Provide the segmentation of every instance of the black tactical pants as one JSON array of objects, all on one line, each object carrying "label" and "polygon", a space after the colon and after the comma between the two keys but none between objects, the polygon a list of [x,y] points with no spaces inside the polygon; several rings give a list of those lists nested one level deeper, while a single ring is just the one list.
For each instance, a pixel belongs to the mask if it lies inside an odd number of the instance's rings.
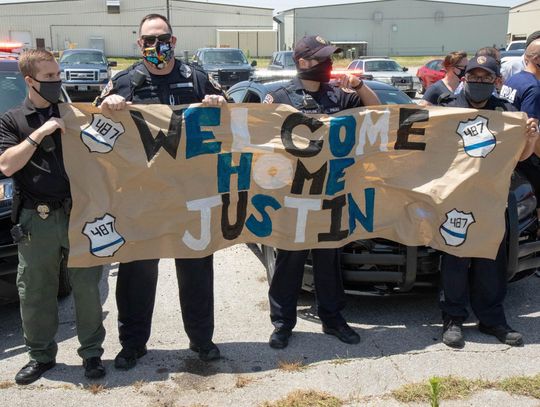
[{"label": "black tactical pants", "polygon": [[[120,263],[116,291],[116,298],[118,310],[119,330],[119,336],[122,347],[139,348],[145,346],[150,336],[152,317],[155,300],[158,272],[158,259]],[[213,303],[213,255],[198,259],[175,259],[179,288],[180,300],[184,329],[191,342],[198,346],[204,346],[212,340],[214,326]]]},{"label": "black tactical pants", "polygon": [[[278,250],[277,255],[274,275],[269,290],[270,312],[271,321],[276,328],[293,329],[296,323],[296,312],[299,293],[301,288],[304,270],[304,266],[310,250],[292,251]],[[323,323],[329,327],[336,327],[345,323],[341,313],[345,305],[345,299],[340,266],[340,249],[312,249],[313,269],[318,315]]]},{"label": "black tactical pants", "polygon": [[507,266],[506,249],[506,243],[503,239],[495,260],[480,258],[462,258],[447,254],[443,254],[441,269],[441,280],[440,307],[443,313],[443,320],[453,319],[463,321],[468,317],[467,307],[469,303],[475,315],[482,324],[490,326],[505,325],[506,321],[503,304],[507,288],[507,279],[506,270]]}]

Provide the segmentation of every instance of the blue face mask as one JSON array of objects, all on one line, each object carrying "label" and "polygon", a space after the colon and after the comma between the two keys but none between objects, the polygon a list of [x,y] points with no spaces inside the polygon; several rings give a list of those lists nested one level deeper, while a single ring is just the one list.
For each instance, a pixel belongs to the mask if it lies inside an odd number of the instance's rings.
[{"label": "blue face mask", "polygon": [[143,49],[143,58],[148,62],[155,66],[157,69],[161,69],[165,68],[170,60],[173,59],[174,53],[173,48],[170,42],[157,42],[154,47],[148,47]]}]

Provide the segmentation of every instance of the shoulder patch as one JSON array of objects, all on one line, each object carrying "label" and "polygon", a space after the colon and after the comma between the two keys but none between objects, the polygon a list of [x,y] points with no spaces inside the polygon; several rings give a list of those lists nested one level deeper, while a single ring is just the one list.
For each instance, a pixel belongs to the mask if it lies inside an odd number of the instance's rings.
[{"label": "shoulder patch", "polygon": [[109,95],[114,86],[112,80],[109,80],[109,81],[105,87],[102,91],[100,95],[100,98],[104,98]]},{"label": "shoulder patch", "polygon": [[209,81],[216,90],[221,91],[222,91],[221,85],[215,80],[211,74],[208,74],[208,79]]},{"label": "shoulder patch", "polygon": [[269,93],[267,94],[266,94],[265,98],[264,98],[262,103],[268,104],[272,104],[274,101],[274,100],[273,96]]}]

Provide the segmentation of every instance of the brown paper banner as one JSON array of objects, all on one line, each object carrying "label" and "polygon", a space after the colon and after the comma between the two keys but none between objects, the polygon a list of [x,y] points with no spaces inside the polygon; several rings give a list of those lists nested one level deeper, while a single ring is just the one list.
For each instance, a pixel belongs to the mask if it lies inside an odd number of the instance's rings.
[{"label": "brown paper banner", "polygon": [[334,115],[305,115],[286,105],[232,104],[225,107],[141,105],[107,115],[85,103],[62,106],[67,132],[63,139],[64,159],[71,186],[73,205],[70,221],[70,266],[87,266],[152,258],[201,257],[237,243],[254,242],[291,250],[320,247],[340,247],[353,240],[379,237],[414,246],[425,245],[460,256],[494,258],[504,232],[504,216],[511,174],[525,143],[525,114],[407,105],[351,109]]}]

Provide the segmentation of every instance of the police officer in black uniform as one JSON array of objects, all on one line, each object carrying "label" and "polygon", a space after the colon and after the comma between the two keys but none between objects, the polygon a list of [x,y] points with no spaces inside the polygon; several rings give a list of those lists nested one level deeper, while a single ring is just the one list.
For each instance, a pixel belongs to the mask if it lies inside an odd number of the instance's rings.
[{"label": "police officer in black uniform", "polygon": [[[211,105],[218,106],[225,102],[221,88],[201,69],[174,58],[174,48],[177,40],[172,34],[172,28],[165,16],[151,13],[143,18],[140,25],[138,43],[144,59],[116,75],[95,102],[103,109],[121,110],[131,103],[176,105],[201,102]],[[119,324],[119,335],[122,349],[115,359],[115,367],[124,370],[130,369],[136,365],[138,359],[147,353],[146,344],[150,336],[152,315],[154,306],[158,273],[158,258],[119,264],[116,294]],[[213,306],[213,255],[198,259],[175,259],[184,328],[190,340],[190,349],[198,353],[200,359],[206,361],[218,359],[220,355],[219,349],[212,341],[214,327]]]},{"label": "police officer in black uniform", "polygon": [[[462,258],[448,254],[443,255],[441,267],[441,282],[440,305],[443,316],[443,343],[453,348],[462,348],[465,344],[462,331],[462,324],[468,316],[467,306],[469,302],[479,321],[479,330],[483,333],[494,336],[500,341],[511,346],[519,346],[523,344],[522,335],[511,328],[506,321],[503,304],[506,293],[507,283],[506,269],[507,265],[505,238],[503,238],[495,260],[480,258]],[[516,111],[510,103],[493,95],[496,82],[500,76],[499,64],[492,56],[478,55],[469,60],[465,73],[463,91],[440,102],[443,106],[505,111]],[[530,118],[527,123],[526,132],[528,140],[520,159],[524,160],[531,155],[538,136],[538,128]]]},{"label": "police officer in black uniform", "polygon": [[[319,36],[305,36],[295,46],[293,55],[298,71],[297,76],[286,85],[267,95],[264,103],[282,103],[290,105],[305,113],[318,113],[331,114],[346,109],[362,106],[381,104],[373,91],[363,84],[362,80],[352,75],[345,75],[334,83],[329,83],[332,69],[332,54],[342,51]],[[301,287],[305,262],[310,250],[292,251],[278,249],[274,276],[270,284],[269,295],[271,321],[275,328],[270,337],[269,345],[279,350],[288,346],[288,340],[296,323],[296,311],[298,295]],[[323,332],[337,337],[342,341],[349,344],[357,344],[361,338],[346,322],[341,313],[345,303],[345,297],[342,281],[340,265],[340,249],[311,249],[318,313],[323,325]]]},{"label": "police officer in black uniform", "polygon": [[[16,192],[13,199],[12,218],[15,224],[12,230],[13,239],[18,245],[18,263],[17,284],[20,301],[20,312],[25,342],[30,360],[15,376],[15,383],[25,385],[38,380],[45,372],[55,366],[58,348],[55,338],[58,328],[58,297],[61,270],[67,262],[69,250],[68,227],[71,204],[70,183],[64,168],[62,142],[65,125],[60,116],[59,104],[61,93],[60,67],[50,52],[38,49],[24,52],[19,59],[19,67],[28,89],[28,95],[23,104],[10,110],[0,118],[0,169],[4,175],[13,177]],[[105,376],[105,369],[101,360],[105,331],[102,321],[102,307],[100,299],[99,284],[102,274],[102,266],[84,268],[71,268],[67,270],[72,290],[76,314],[77,335],[80,343],[78,352],[82,359],[86,378],[96,379]]]}]

